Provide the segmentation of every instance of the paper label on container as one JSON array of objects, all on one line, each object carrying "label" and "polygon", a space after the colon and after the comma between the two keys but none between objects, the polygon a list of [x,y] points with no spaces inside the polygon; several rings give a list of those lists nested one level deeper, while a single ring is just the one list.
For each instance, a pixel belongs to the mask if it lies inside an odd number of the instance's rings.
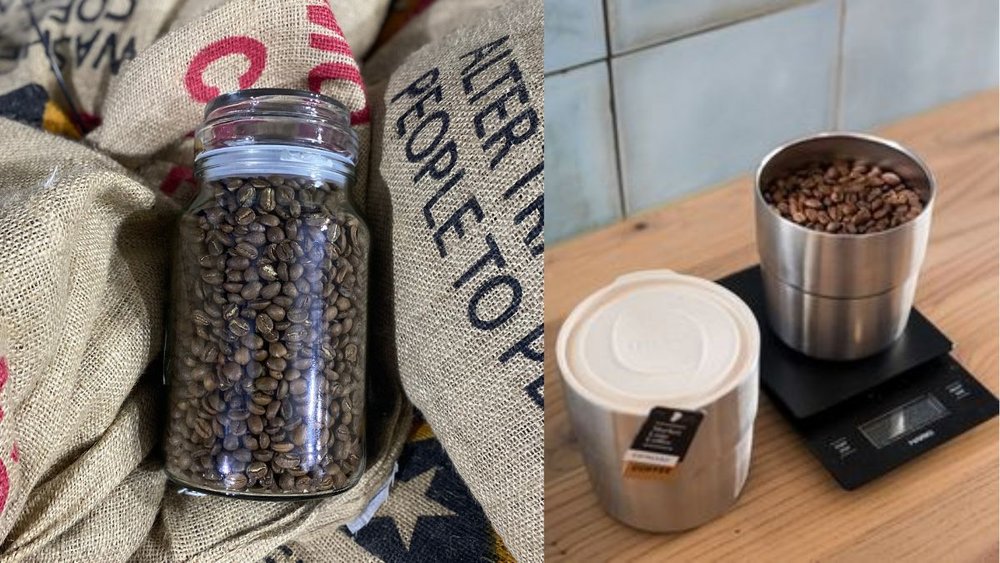
[{"label": "paper label on container", "polygon": [[651,410],[636,436],[631,446],[623,455],[623,476],[628,478],[647,479],[665,479],[682,463],[697,430],[704,416],[702,412],[656,407]]}]

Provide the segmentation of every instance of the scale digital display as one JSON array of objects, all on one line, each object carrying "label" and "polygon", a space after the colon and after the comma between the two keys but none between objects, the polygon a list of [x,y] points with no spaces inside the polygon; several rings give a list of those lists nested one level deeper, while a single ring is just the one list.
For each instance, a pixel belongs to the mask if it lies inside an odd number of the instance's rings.
[{"label": "scale digital display", "polygon": [[948,409],[932,394],[928,394],[911,401],[860,426],[860,431],[876,448],[881,449],[899,439],[924,428],[933,422],[949,414]]}]

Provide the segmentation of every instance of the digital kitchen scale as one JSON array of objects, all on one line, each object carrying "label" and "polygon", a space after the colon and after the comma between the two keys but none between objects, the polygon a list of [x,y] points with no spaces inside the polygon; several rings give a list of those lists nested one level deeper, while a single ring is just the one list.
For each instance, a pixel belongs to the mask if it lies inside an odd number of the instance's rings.
[{"label": "digital kitchen scale", "polygon": [[952,342],[914,308],[904,333],[888,350],[868,358],[843,362],[813,359],[789,348],[768,328],[760,270],[756,266],[724,278],[718,282],[740,296],[754,312],[761,329],[760,375],[764,388],[782,413],[805,439],[810,449],[844,489],[853,490],[985,421],[997,416],[1000,405],[995,397],[950,356]]}]

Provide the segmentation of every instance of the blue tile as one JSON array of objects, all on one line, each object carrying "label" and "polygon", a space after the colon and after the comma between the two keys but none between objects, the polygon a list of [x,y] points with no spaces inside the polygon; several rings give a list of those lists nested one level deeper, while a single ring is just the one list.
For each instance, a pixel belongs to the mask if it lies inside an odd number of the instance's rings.
[{"label": "blue tile", "polygon": [[633,0],[608,0],[608,15],[612,53],[620,53],[692,33],[746,19],[762,14],[779,10],[802,2],[802,0],[699,0],[695,1]]},{"label": "blue tile", "polygon": [[622,177],[629,213],[647,208],[750,171],[771,148],[792,138],[832,126],[837,52],[839,2],[824,0],[632,53],[612,60],[622,165]]},{"label": "blue tile", "polygon": [[545,0],[544,9],[545,26],[544,50],[544,67],[546,73],[604,58],[607,54],[603,7],[602,0]]},{"label": "blue tile", "polygon": [[840,126],[849,129],[864,129],[939,105],[974,92],[996,87],[998,82],[998,0],[847,0],[843,52],[843,79]]},{"label": "blue tile", "polygon": [[599,61],[564,73],[548,76],[545,80],[546,129],[545,142],[545,186],[546,242],[559,240],[621,219],[620,193],[617,172],[607,64]]}]

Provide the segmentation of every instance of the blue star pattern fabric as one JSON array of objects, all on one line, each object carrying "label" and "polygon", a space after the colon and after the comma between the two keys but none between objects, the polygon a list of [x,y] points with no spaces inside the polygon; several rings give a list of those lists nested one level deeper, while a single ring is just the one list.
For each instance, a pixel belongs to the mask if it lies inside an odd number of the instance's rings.
[{"label": "blue star pattern fabric", "polygon": [[425,561],[456,562],[493,560],[493,533],[480,505],[474,500],[437,440],[432,437],[407,443],[400,459],[395,488],[389,500],[369,523],[355,535],[355,541],[367,550],[387,562],[406,561]]},{"label": "blue star pattern fabric", "polygon": [[281,546],[266,559],[264,563],[314,563],[330,561],[330,552],[343,554],[337,561],[383,561],[387,563],[458,562],[476,561],[505,563],[515,561],[490,524],[479,504],[473,497],[428,425],[418,415],[410,437],[398,461],[399,468],[389,497],[365,526],[352,536],[344,527],[327,536]]}]

